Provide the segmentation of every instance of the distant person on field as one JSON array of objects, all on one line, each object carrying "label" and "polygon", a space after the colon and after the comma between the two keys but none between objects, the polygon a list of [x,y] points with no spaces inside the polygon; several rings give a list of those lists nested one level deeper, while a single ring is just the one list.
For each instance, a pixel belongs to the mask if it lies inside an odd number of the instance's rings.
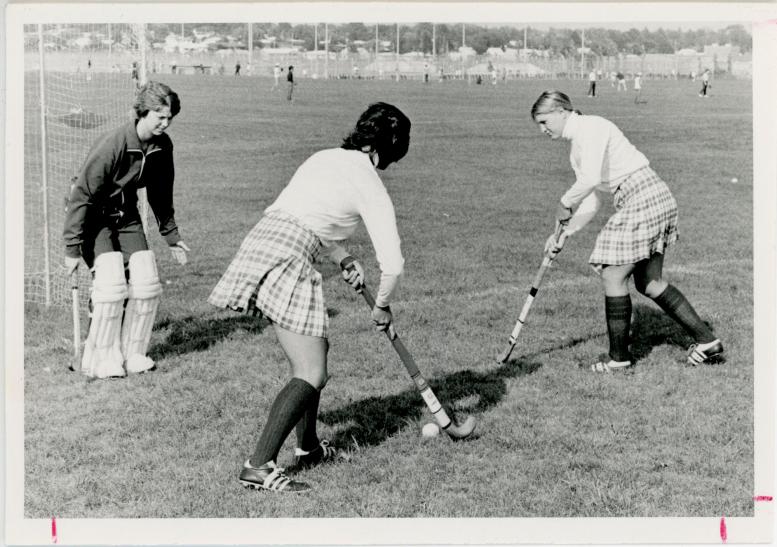
[{"label": "distant person on field", "polygon": [[[626,369],[634,364],[629,348],[632,306],[628,283],[632,276],[636,290],[652,299],[658,306],[687,331],[694,341],[688,351],[687,362],[694,366],[711,360],[723,352],[722,344],[680,291],[663,279],[664,252],[678,237],[677,223],[678,219],[677,204],[668,187],[650,167],[648,159],[636,149],[613,123],[599,116],[583,115],[573,108],[568,96],[558,91],[545,91],[534,104],[530,114],[543,133],[554,139],[563,139],[571,142],[571,163],[577,180],[561,198],[556,211],[556,223],[565,226],[567,235],[572,235],[591,220],[601,205],[600,193],[612,194],[615,211],[599,233],[589,262],[600,275],[604,286],[606,320],[609,339],[609,353],[589,367],[593,372],[608,372]],[[546,242],[546,251],[550,257],[560,252],[563,241],[552,234]]]},{"label": "distant person on field", "polygon": [[131,65],[131,79],[134,84],[137,90],[140,86],[140,80],[138,64],[136,61],[133,61]]},{"label": "distant person on field", "polygon": [[287,100],[293,104],[293,91],[295,86],[294,73],[294,65],[289,65],[287,72],[287,84],[288,82]]},{"label": "distant person on field", "polygon": [[[133,106],[135,119],[101,136],[93,146],[72,185],[68,196],[64,226],[65,266],[69,275],[74,275],[82,259],[93,274],[92,300],[93,314],[81,366],[87,376],[99,378],[124,376],[128,373],[149,371],[155,363],[145,355],[161,290],[154,254],[149,249],[138,207],[137,189],[145,188],[149,205],[157,221],[160,233],[167,243],[174,259],[186,265],[189,248],[182,240],[174,217],[173,196],[174,171],[172,142],[165,132],[180,109],[179,96],[164,84],[150,81],[140,88]],[[129,297],[125,310],[123,303]]]},{"label": "distant person on field", "polygon": [[356,289],[364,282],[363,267],[339,244],[352,236],[360,223],[365,225],[375,251],[381,275],[371,316],[377,330],[386,330],[393,320],[390,304],[404,266],[394,208],[378,173],[405,156],[409,145],[410,121],[397,107],[384,103],[374,103],[366,109],[340,147],[323,150],[312,155],[299,167],[288,184],[243,241],[237,253],[209,297],[210,304],[252,315],[263,314],[270,322],[291,366],[292,378],[278,393],[270,409],[253,454],[245,461],[239,479],[243,486],[279,492],[299,492],[309,490],[308,484],[291,479],[278,464],[279,452],[291,431],[295,428],[297,446],[295,453],[297,466],[303,468],[338,459],[339,450],[317,436],[316,425],[321,392],[327,382],[328,318],[322,288],[322,276],[313,266],[323,255],[343,269],[343,278]]},{"label": "distant person on field", "polygon": [[238,60],[235,65],[234,77],[235,76],[240,76],[241,64],[239,60]]},{"label": "distant person on field", "polygon": [[616,74],[617,86],[617,91],[620,92],[621,90],[625,91],[627,90],[625,78],[624,74],[620,71],[619,70]]},{"label": "distant person on field", "polygon": [[588,89],[587,96],[592,97],[596,97],[596,88],[597,76],[595,70],[592,69],[589,73],[588,77],[589,83]]},{"label": "distant person on field", "polygon": [[634,85],[635,97],[634,104],[640,104],[644,101],[641,100],[642,84],[642,75],[639,71],[635,76],[633,85]]},{"label": "distant person on field", "polygon": [[274,67],[273,68],[273,73],[274,83],[271,90],[275,90],[279,88],[279,83],[281,74],[283,69],[281,68],[279,63],[275,63]]},{"label": "distant person on field", "polygon": [[705,98],[709,97],[708,92],[709,87],[710,83],[710,77],[711,73],[709,69],[705,69],[701,76],[702,86],[701,91],[700,89],[699,97],[703,97]]}]

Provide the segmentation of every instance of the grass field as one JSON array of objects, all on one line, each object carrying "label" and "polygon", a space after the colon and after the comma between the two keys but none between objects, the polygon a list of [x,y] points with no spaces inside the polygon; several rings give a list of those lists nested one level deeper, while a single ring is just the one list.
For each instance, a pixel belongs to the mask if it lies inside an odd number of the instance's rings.
[{"label": "grass field", "polygon": [[[598,517],[753,516],[753,414],[752,110],[750,82],[716,80],[710,99],[698,99],[695,82],[645,81],[642,105],[634,105],[632,92],[618,94],[605,84],[596,100],[585,97],[587,81],[518,81],[492,87],[453,82],[300,81],[293,106],[266,79],[168,76],[160,77],[182,96],[182,111],[169,131],[176,145],[176,215],[183,237],[192,249],[187,267],[174,264],[157,232],[152,237],[165,287],[149,354],[159,363],[157,372],[121,380],[90,382],[68,371],[71,325],[67,309],[25,309],[25,476],[24,515],[29,518],[66,517]],[[337,146],[365,105],[379,99],[397,104],[413,121],[410,152],[382,176],[395,203],[407,272],[393,308],[397,330],[442,401],[480,420],[477,438],[456,444],[443,437],[422,441],[418,430],[430,417],[386,339],[372,329],[365,303],[344,284],[332,264],[321,264],[331,322],[330,381],[322,396],[320,433],[350,451],[350,461],[299,473],[316,487],[308,497],[273,496],[244,490],[236,480],[241,464],[250,453],[274,396],[288,378],[286,361],[268,324],[213,308],[205,300],[243,238],[306,157],[318,149]],[[689,338],[649,301],[634,292],[633,349],[639,360],[633,374],[600,376],[577,370],[607,348],[603,292],[586,259],[611,206],[568,244],[547,276],[509,363],[496,365],[542,257],[543,243],[552,230],[555,202],[573,180],[566,143],[548,141],[531,122],[528,112],[539,92],[553,86],[569,93],[578,109],[614,120],[669,184],[679,203],[681,240],[666,256],[666,277],[685,293],[726,344],[727,362],[693,369],[683,365]],[[345,246],[363,261],[373,288],[378,269],[364,229]],[[292,464],[292,438],[282,450],[279,465]]]}]

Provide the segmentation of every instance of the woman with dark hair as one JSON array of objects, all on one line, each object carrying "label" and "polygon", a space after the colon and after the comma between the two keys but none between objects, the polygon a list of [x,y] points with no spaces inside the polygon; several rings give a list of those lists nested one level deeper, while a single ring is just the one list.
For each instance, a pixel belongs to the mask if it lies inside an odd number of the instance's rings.
[{"label": "woman with dark hair", "polygon": [[[571,141],[570,160],[577,180],[560,199],[556,209],[556,222],[566,226],[566,234],[570,235],[579,230],[593,218],[601,203],[600,193],[612,195],[615,211],[599,233],[589,262],[602,279],[605,296],[605,310],[610,352],[589,366],[593,372],[608,372],[626,369],[634,364],[629,349],[630,326],[632,307],[628,283],[632,275],[638,292],[650,298],[668,315],[682,326],[694,340],[688,351],[687,363],[696,365],[716,359],[724,351],[721,342],[706,323],[701,320],[690,303],[678,289],[663,278],[664,253],[678,238],[678,215],[677,204],[667,185],[652,169],[647,158],[637,150],[613,123],[598,116],[583,115],[573,108],[568,96],[558,91],[543,92],[532,107],[531,115],[543,133],[552,138]],[[546,252],[553,257],[562,249],[554,233],[546,241]]]},{"label": "woman with dark hair", "polygon": [[[173,257],[181,264],[186,264],[188,247],[182,240],[174,217],[173,196],[174,167],[172,141],[165,132],[180,109],[179,96],[164,84],[150,80],[138,90],[133,107],[135,118],[101,137],[91,149],[79,173],[73,180],[68,199],[64,226],[65,264],[68,276],[76,271],[82,258],[94,274],[98,256],[113,252],[126,271],[125,276],[130,277],[129,267],[131,255],[140,252],[150,252],[139,213],[137,191],[146,188],[148,202],[157,220],[160,233],[169,245]],[[124,376],[120,358],[95,357],[85,350],[82,366],[88,375],[97,377]],[[154,363],[149,358],[135,366],[128,364],[128,372],[141,372],[152,367]],[[99,321],[90,325],[90,336],[93,328],[109,328]]]},{"label": "woman with dark hair", "polygon": [[[320,393],[327,381],[328,319],[322,291],[322,276],[313,266],[321,253],[340,266],[352,259],[339,243],[352,235],[361,221],[369,234],[381,273],[372,319],[378,330],[385,330],[393,319],[389,305],[404,265],[392,202],[376,170],[382,170],[405,156],[409,146],[410,120],[397,108],[384,102],[368,106],[340,147],[319,151],[307,159],[297,170],[286,187],[243,241],[236,255],[209,297],[209,303],[244,313],[264,316],[270,321],[290,364],[292,378],[277,395],[253,453],[243,466],[239,479],[243,486],[280,492],[297,492],[310,490],[307,484],[289,478],[276,463],[280,449],[293,428],[297,434],[296,463],[303,468],[336,458],[339,452],[325,440],[319,440],[316,430]],[[343,273],[344,279],[355,288],[364,281],[363,267],[355,260],[353,270]]]}]

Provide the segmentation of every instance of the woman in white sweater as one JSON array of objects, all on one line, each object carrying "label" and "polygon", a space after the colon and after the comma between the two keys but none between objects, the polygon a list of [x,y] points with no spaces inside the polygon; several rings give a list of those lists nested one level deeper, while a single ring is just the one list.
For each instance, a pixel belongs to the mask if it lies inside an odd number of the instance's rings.
[{"label": "woman in white sweater", "polygon": [[[240,312],[265,316],[272,324],[278,339],[291,365],[292,378],[276,397],[254,452],[244,465],[239,477],[243,486],[280,492],[297,492],[309,490],[309,485],[289,478],[276,463],[280,448],[292,429],[296,427],[298,466],[310,466],[337,457],[337,449],[317,437],[316,428],[320,393],[327,381],[328,321],[322,290],[322,277],[313,265],[321,253],[337,264],[353,260],[339,243],[351,236],[362,221],[373,244],[381,274],[372,320],[379,330],[385,330],[393,318],[389,306],[404,265],[392,202],[377,172],[404,158],[409,146],[410,121],[397,107],[384,103],[374,103],[362,113],[354,129],[344,140],[340,148],[327,149],[314,154],[299,167],[288,184],[245,239],[233,260],[209,297],[209,303]],[[363,267],[356,261],[353,268],[342,274],[354,288],[363,282]]]},{"label": "woman in white sweater", "polygon": [[[571,235],[590,221],[600,207],[600,194],[612,194],[616,211],[599,233],[589,262],[602,278],[605,295],[605,309],[609,340],[609,354],[590,366],[595,373],[626,369],[634,363],[629,348],[629,334],[632,308],[627,280],[633,276],[636,290],[652,299],[666,313],[681,325],[695,341],[688,350],[687,360],[692,365],[701,364],[719,356],[724,351],[721,343],[679,290],[664,280],[662,274],[665,249],[677,240],[677,204],[668,187],[650,167],[648,159],[636,149],[613,123],[601,117],[584,115],[573,109],[569,97],[558,91],[543,92],[532,107],[531,115],[542,131],[552,139],[563,139],[571,142],[570,160],[577,180],[561,198],[556,211],[556,221],[565,226],[566,235]],[[552,234],[546,242],[546,251],[553,257],[561,250],[561,242]]]}]

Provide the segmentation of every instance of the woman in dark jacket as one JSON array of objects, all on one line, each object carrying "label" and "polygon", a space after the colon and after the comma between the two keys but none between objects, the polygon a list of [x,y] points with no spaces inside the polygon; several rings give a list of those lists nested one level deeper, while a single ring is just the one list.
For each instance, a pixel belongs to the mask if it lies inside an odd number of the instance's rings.
[{"label": "woman in dark jacket", "polygon": [[158,223],[160,232],[167,242],[179,263],[184,264],[189,249],[181,239],[174,217],[173,197],[174,166],[172,141],[165,131],[180,110],[180,102],[177,94],[164,84],[150,81],[139,90],[134,106],[135,119],[102,136],[91,149],[71,188],[64,227],[65,259],[68,273],[72,273],[78,267],[81,257],[91,269],[97,256],[104,252],[121,251],[126,265],[132,252],[148,249],[137,205],[137,189],[146,188],[148,201]]},{"label": "woman in dark jacket", "polygon": [[142,372],[153,368],[154,362],[145,355],[161,291],[154,255],[149,249],[138,207],[137,190],[145,187],[149,204],[157,220],[160,232],[168,244],[175,260],[182,264],[186,264],[188,247],[181,239],[174,217],[173,196],[174,167],[172,140],[164,133],[180,110],[180,99],[169,87],[151,80],[139,89],[134,105],[135,119],[102,136],[90,151],[70,190],[64,227],[65,265],[69,275],[75,273],[82,258],[93,273],[93,284],[90,302],[95,305],[81,365],[85,375],[99,378],[124,376],[126,372]]}]

